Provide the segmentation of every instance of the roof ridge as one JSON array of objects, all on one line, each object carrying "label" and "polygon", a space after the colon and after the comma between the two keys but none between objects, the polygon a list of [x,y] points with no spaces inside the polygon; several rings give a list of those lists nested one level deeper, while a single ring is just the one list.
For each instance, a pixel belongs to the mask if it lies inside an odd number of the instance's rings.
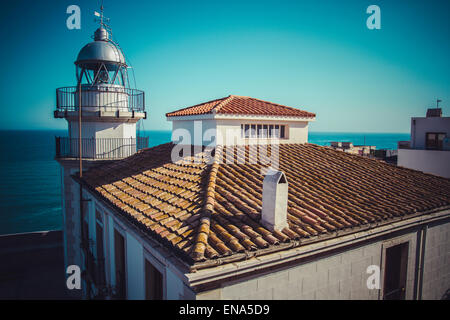
[{"label": "roof ridge", "polygon": [[[276,115],[297,117],[302,118],[314,118],[317,114],[305,110],[276,103],[251,97],[231,94],[225,97],[212,100],[174,111],[166,113],[166,117],[187,116],[211,114],[213,115],[220,114],[231,114],[254,115],[267,115],[272,116]],[[239,103],[239,99],[243,100],[244,104]]]},{"label": "roof ridge", "polygon": [[[217,101],[222,100],[224,100],[230,97],[228,96],[226,97],[225,97],[214,99],[204,102],[203,102],[190,106],[180,109],[170,112],[166,113],[166,117],[173,113],[182,111],[197,107],[203,105]],[[211,110],[215,108],[214,106]],[[222,101],[218,103],[220,104]]]},{"label": "roof ridge", "polygon": [[264,103],[270,104],[276,106],[282,107],[291,110],[300,110],[307,113],[312,114],[316,115],[315,114],[311,112],[300,109],[293,107],[288,106],[276,103],[264,100],[252,97],[242,97],[245,98],[251,99],[255,100],[260,101]]},{"label": "roof ridge", "polygon": [[193,257],[195,261],[199,261],[204,259],[204,255],[208,242],[210,227],[210,218],[211,214],[214,209],[215,199],[215,193],[216,179],[219,166],[219,160],[221,157],[222,150],[222,146],[217,146],[215,149],[214,161],[210,168],[208,183],[206,189],[206,195],[203,209],[201,214],[200,223],[198,228],[197,237],[195,244],[193,248]]},{"label": "roof ridge", "polygon": [[238,96],[230,95],[227,97],[214,107],[211,110],[211,112],[216,113],[218,113],[222,107],[229,103],[230,101],[234,99],[234,97],[236,97]]}]

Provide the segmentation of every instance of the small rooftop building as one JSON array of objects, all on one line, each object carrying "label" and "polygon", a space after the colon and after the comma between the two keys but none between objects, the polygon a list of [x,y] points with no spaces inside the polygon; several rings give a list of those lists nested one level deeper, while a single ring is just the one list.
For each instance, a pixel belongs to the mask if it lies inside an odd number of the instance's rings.
[{"label": "small rooftop building", "polygon": [[[174,162],[174,150],[178,145],[172,142],[141,150],[128,158],[93,166],[80,179],[76,174],[71,178],[82,186],[83,204],[87,217],[84,227],[92,256],[105,256],[104,265],[85,265],[86,274],[93,274],[93,292],[101,292],[103,297],[129,299],[440,299],[450,287],[450,180],[359,156],[307,143],[307,124],[315,116],[310,113],[251,98],[231,96],[166,114],[173,125],[195,135],[201,133],[201,144],[191,143],[181,150]],[[194,120],[220,131],[223,123],[237,128],[241,136],[230,143],[203,143],[204,130],[194,131]],[[279,143],[256,143],[260,128],[263,140],[278,124],[278,136],[282,141],[281,126],[285,125],[287,141]],[[76,196],[72,202],[75,215],[80,206]],[[98,268],[105,271],[103,278],[95,278]],[[181,133],[176,140],[187,144]]]},{"label": "small rooftop building", "polygon": [[400,141],[398,144],[398,160],[397,165],[445,177],[450,179],[450,117],[442,117],[442,108],[432,108],[427,110],[426,117],[413,117],[411,120],[411,141]]},{"label": "small rooftop building", "polygon": [[[315,114],[294,108],[249,97],[230,95],[230,96],[206,102],[166,114],[167,120],[172,122],[173,141],[179,142],[180,136],[193,141],[180,141],[180,143],[198,145],[223,145],[266,144],[276,139],[281,143],[306,143],[308,138],[308,123],[315,120]],[[196,139],[192,139],[195,135]]]}]

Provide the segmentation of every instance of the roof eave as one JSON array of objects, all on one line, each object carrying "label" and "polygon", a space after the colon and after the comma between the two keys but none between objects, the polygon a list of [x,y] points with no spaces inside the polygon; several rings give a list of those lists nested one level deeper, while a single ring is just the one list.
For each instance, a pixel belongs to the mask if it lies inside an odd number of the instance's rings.
[{"label": "roof eave", "polygon": [[167,121],[182,121],[205,120],[250,120],[273,121],[280,121],[303,122],[312,122],[316,120],[316,116],[310,117],[287,116],[285,115],[269,115],[247,114],[234,114],[207,113],[203,114],[191,115],[169,116],[166,116]]}]

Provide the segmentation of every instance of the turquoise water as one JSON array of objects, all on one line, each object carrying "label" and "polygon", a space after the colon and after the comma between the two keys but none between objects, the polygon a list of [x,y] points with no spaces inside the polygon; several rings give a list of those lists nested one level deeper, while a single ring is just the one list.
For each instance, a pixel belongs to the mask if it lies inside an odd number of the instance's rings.
[{"label": "turquoise water", "polygon": [[344,133],[322,132],[310,132],[309,135],[308,142],[320,145],[329,146],[331,141],[351,142],[355,145],[365,145],[376,146],[377,149],[397,149],[397,141],[405,141],[410,139],[409,133]]},{"label": "turquoise water", "polygon": [[[0,234],[5,234],[57,229],[61,229],[62,225],[60,187],[61,187],[60,170],[58,163],[54,160],[55,146],[55,136],[65,136],[67,131],[0,131],[0,146],[2,151],[0,155]],[[398,140],[409,140],[409,134],[375,133],[338,133],[310,132],[308,141],[321,145],[328,145],[332,141],[351,141],[355,144],[363,144],[365,139],[367,145],[374,145],[378,148],[396,148]],[[171,131],[148,131],[144,134],[150,137],[149,141],[150,147],[170,141]]]}]

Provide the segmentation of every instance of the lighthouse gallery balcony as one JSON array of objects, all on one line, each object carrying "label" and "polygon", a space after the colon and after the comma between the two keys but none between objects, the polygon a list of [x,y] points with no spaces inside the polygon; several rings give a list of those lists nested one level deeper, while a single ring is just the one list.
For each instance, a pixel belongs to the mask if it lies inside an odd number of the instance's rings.
[{"label": "lighthouse gallery balcony", "polygon": [[[85,84],[81,86],[81,99],[82,123],[87,121],[128,122],[136,122],[141,119],[146,118],[144,92],[140,90],[127,88],[119,85],[105,84]],[[82,159],[120,159],[130,156],[139,150],[148,146],[148,137],[116,138],[81,138]],[[58,88],[56,91],[56,109],[54,113],[55,118],[61,118],[72,119],[73,123],[77,123],[80,101],[80,94],[77,86]],[[78,158],[79,154],[79,139],[71,137],[56,137],[56,159],[71,158]]]},{"label": "lighthouse gallery balcony", "polygon": [[[92,85],[88,84],[81,85],[81,105],[83,118],[90,116],[99,117],[138,118],[135,120],[146,118],[145,105],[145,96],[143,91],[124,87],[119,85],[113,85],[109,84],[105,85],[99,84]],[[56,89],[56,109],[54,113],[55,118],[77,117],[80,103],[80,96],[77,85],[70,87],[64,87]]]}]

